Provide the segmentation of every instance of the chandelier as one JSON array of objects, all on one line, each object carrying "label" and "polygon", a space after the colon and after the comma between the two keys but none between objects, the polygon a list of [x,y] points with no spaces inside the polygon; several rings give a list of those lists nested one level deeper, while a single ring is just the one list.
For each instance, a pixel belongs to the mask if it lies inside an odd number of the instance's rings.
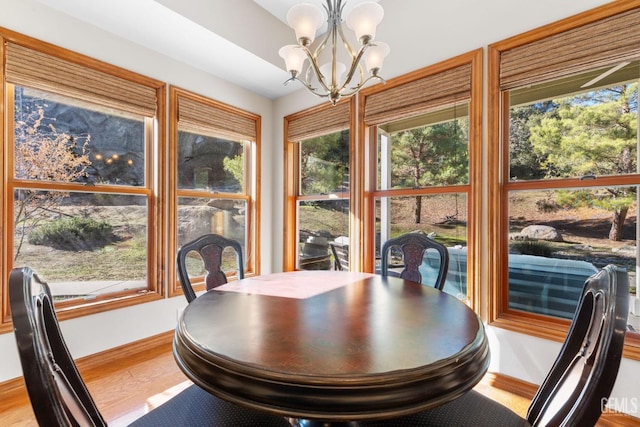
[{"label": "chandelier", "polygon": [[[293,6],[287,14],[287,22],[295,31],[298,44],[284,46],[279,51],[279,55],[284,59],[290,78],[285,81],[285,85],[295,80],[299,81],[314,95],[328,99],[334,105],[343,97],[353,96],[367,83],[373,79],[385,82],[379,74],[384,59],[390,51],[388,44],[374,41],[376,27],[383,19],[383,9],[378,3],[371,1],[361,2],[354,7],[346,18],[346,26],[353,31],[359,47],[355,50],[345,36],[342,26],[342,14],[344,6],[342,0],[326,0],[324,7],[326,13],[327,31],[324,37],[312,52],[311,45],[314,41],[316,33],[325,21],[322,9],[314,4],[304,3]],[[302,78],[302,74],[304,63],[308,58],[309,64]],[[366,77],[362,66],[361,59],[368,73]]]}]

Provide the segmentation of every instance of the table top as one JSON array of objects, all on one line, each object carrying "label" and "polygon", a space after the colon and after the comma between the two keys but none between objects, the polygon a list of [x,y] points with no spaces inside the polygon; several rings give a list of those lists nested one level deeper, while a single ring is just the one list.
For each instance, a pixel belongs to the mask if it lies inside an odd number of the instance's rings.
[{"label": "table top", "polygon": [[474,386],[486,372],[489,360],[488,342],[481,321],[472,310],[452,296],[427,286],[397,278],[364,273],[325,271],[296,271],[248,278],[221,286],[199,296],[186,307],[176,328],[174,354],[180,367],[192,381],[214,394],[238,404],[286,416],[333,421],[373,419],[407,414],[437,406],[459,396]]}]

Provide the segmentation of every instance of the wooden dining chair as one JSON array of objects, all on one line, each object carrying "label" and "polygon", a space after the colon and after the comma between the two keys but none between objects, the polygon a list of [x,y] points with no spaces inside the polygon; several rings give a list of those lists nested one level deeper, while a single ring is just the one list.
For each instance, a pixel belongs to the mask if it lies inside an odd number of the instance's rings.
[{"label": "wooden dining chair", "polygon": [[[41,426],[69,427],[74,426],[106,426],[107,422],[98,409],[81,376],[61,334],[49,287],[28,267],[12,269],[9,278],[9,291],[11,315],[25,383],[37,422]],[[195,385],[191,386],[130,424],[136,427],[214,426],[277,427],[291,427],[284,418],[238,406],[216,397]]]},{"label": "wooden dining chair", "polygon": [[177,267],[179,280],[185,296],[189,302],[193,301],[196,297],[188,272],[187,265],[187,258],[191,252],[197,252],[203,261],[204,267],[207,272],[205,276],[205,289],[209,290],[221,285],[227,283],[227,277],[225,273],[222,269],[223,255],[224,250],[229,247],[235,251],[236,257],[237,275],[239,279],[244,279],[244,264],[241,244],[236,241],[217,234],[206,234],[196,239],[181,246],[177,252]]},{"label": "wooden dining chair", "polygon": [[383,244],[381,252],[381,267],[380,271],[382,276],[395,275],[389,271],[389,260],[392,249],[396,248],[400,249],[403,259],[403,266],[401,271],[399,277],[416,282],[422,283],[422,277],[419,268],[423,261],[426,250],[432,249],[437,251],[440,259],[437,276],[433,286],[437,289],[442,290],[445,284],[446,276],[448,271],[449,259],[449,253],[447,248],[443,245],[424,234],[416,232],[411,232],[388,240]]},{"label": "wooden dining chair", "polygon": [[587,279],[567,336],[556,360],[529,406],[526,419],[522,418],[506,407],[472,390],[452,402],[428,411],[391,420],[361,423],[363,427],[420,427],[433,426],[461,427],[570,426],[589,427],[595,425],[602,412],[602,406],[610,394],[617,376],[623,349],[629,306],[629,293],[628,272],[610,264]]}]

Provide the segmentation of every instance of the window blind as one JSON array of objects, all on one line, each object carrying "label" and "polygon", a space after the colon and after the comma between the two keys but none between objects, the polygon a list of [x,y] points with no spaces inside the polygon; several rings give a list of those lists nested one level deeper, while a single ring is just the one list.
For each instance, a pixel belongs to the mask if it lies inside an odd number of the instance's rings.
[{"label": "window blind", "polygon": [[350,102],[344,102],[337,105],[310,112],[293,118],[289,121],[287,137],[289,141],[298,142],[308,139],[340,131],[349,128],[350,112]]},{"label": "window blind", "polygon": [[526,86],[530,84],[543,82],[601,67],[640,58],[640,8],[636,8],[593,22],[503,51],[500,56],[500,85],[503,90]]},{"label": "window blind", "polygon": [[365,99],[364,118],[367,125],[383,124],[417,114],[423,114],[461,102],[470,100],[471,92],[471,64],[466,64],[434,74],[372,94]]},{"label": "window blind", "polygon": [[255,116],[251,116],[244,114],[238,110],[227,107],[222,104],[212,104],[203,102],[190,98],[178,96],[178,121],[181,130],[194,133],[234,139],[248,140],[255,141],[257,138],[257,128]]},{"label": "window blind", "polygon": [[8,83],[63,95],[104,106],[144,116],[151,117],[155,116],[156,106],[156,88],[148,86],[64,59],[11,42],[6,42],[6,59],[5,76]]}]

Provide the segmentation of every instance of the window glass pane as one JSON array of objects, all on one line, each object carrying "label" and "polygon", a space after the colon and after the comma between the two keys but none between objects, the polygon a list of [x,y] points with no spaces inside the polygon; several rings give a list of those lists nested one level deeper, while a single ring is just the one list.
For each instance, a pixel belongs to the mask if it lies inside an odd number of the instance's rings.
[{"label": "window glass pane", "polygon": [[469,179],[469,152],[467,104],[463,106],[453,107],[401,122],[381,126],[378,142],[378,189],[423,188],[427,187],[462,184],[467,184]]},{"label": "window glass pane", "polygon": [[[463,192],[454,194],[428,195],[405,197],[384,197],[376,199],[376,258],[380,259],[380,249],[386,240],[411,232],[420,231],[446,246],[449,250],[450,260],[444,291],[463,299],[467,298],[467,196]],[[437,252],[429,250],[425,254],[424,261],[420,269],[422,277],[422,283],[432,285],[435,281],[439,264]]]},{"label": "window glass pane", "polygon": [[[636,291],[638,186],[613,186],[605,187],[527,191],[510,191],[509,199],[509,308],[569,319],[573,316],[585,279],[607,264],[615,264],[626,268],[629,273],[631,293]],[[638,331],[638,316],[631,315],[628,322]]]},{"label": "window glass pane", "polygon": [[537,179],[588,178],[638,173],[638,82],[640,78],[640,65],[636,62],[619,64],[624,66],[609,74],[613,68],[598,70],[510,92],[509,175],[511,181]]},{"label": "window glass pane", "polygon": [[327,270],[336,268],[335,261],[331,253],[329,243],[337,244],[343,247],[348,247],[349,225],[349,201],[345,199],[334,199],[332,200],[304,201],[298,203],[298,227],[299,233],[298,256],[298,265],[299,269],[316,270]]},{"label": "window glass pane", "polygon": [[326,194],[349,191],[349,132],[347,130],[325,135],[300,142],[300,195],[321,194]]},{"label": "window glass pane", "polygon": [[178,189],[201,189],[213,192],[238,193],[245,193],[245,143],[221,138],[178,131]]},{"label": "window glass pane", "polygon": [[114,185],[145,186],[145,133],[144,118],[52,94],[15,86],[15,178],[54,182],[77,182],[91,185],[108,184]]},{"label": "window glass pane", "polygon": [[[246,243],[247,218],[246,213],[247,204],[244,200],[178,197],[178,213],[177,217],[178,225],[178,247],[207,233],[214,233],[239,242],[243,248],[243,253],[246,269],[249,255],[247,252]],[[233,256],[233,268],[235,271],[236,260]]]},{"label": "window glass pane", "polygon": [[93,299],[100,295],[135,289],[146,290],[148,223],[146,197],[120,194],[99,194],[22,189],[14,191],[14,238],[13,247],[14,265],[29,265],[50,283],[53,295],[57,301],[73,299]]}]

